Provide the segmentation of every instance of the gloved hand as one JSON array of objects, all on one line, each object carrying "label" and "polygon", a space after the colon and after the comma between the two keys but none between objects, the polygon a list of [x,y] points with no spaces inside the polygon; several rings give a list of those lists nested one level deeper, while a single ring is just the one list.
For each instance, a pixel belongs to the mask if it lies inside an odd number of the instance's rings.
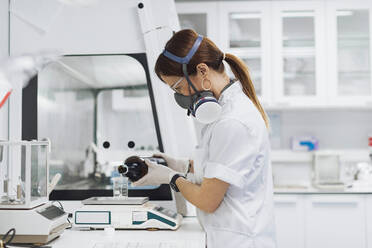
[{"label": "gloved hand", "polygon": [[174,158],[164,153],[157,153],[152,155],[155,157],[159,157],[163,158],[166,162],[169,168],[170,168],[178,172],[185,174],[187,173],[189,166],[189,159],[179,158]]},{"label": "gloved hand", "polygon": [[165,184],[169,184],[172,178],[177,172],[166,166],[155,163],[145,159],[145,163],[147,164],[148,168],[148,173],[143,177],[137,181],[132,183],[133,186],[155,185]]}]

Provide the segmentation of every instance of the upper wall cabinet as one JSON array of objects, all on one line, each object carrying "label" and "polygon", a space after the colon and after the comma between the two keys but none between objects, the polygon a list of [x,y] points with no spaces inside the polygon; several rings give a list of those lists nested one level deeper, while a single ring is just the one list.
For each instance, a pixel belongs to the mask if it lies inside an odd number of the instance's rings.
[{"label": "upper wall cabinet", "polygon": [[369,1],[354,1],[350,2],[327,2],[327,18],[329,30],[328,48],[329,54],[328,58],[329,62],[329,92],[331,96],[330,100],[336,104],[358,105],[365,104],[372,105],[371,56],[371,33],[372,27],[371,10],[372,3]]},{"label": "upper wall cabinet", "polygon": [[231,53],[241,58],[248,67],[252,81],[255,87],[256,93],[265,106],[269,103],[270,95],[269,85],[270,83],[270,32],[264,31],[270,29],[270,7],[269,3],[235,2],[221,2],[219,6],[220,12],[220,20],[219,39],[222,45],[221,49],[225,52]]},{"label": "upper wall cabinet", "polygon": [[176,4],[176,7],[179,18],[181,29],[193,29],[200,34],[201,34],[210,38],[220,46],[218,43],[219,22],[218,13],[218,4],[214,2],[199,2],[185,3],[181,2]]},{"label": "upper wall cabinet", "polygon": [[323,11],[322,4],[318,2],[296,2],[296,5],[291,2],[273,2],[272,13],[273,67],[273,78],[271,81],[274,91],[274,98],[277,103],[292,103],[298,105],[319,105],[324,104],[325,95],[324,65],[324,38]]},{"label": "upper wall cabinet", "polygon": [[[372,28],[371,16],[372,2],[365,0],[315,0],[311,1],[255,1],[225,1],[176,3],[182,28],[193,28],[197,31],[208,36],[225,52],[229,52],[241,58],[248,67],[257,94],[266,108],[322,108],[345,107],[372,108],[371,38]],[[227,71],[232,77],[232,71]]]}]

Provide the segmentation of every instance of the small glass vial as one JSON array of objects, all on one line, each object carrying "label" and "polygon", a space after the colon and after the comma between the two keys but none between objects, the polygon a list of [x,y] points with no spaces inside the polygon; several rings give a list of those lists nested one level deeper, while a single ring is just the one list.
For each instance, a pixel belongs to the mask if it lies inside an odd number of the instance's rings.
[{"label": "small glass vial", "polygon": [[112,178],[113,186],[113,196],[116,197],[128,197],[128,178],[126,177],[120,176],[118,177],[114,177]]},{"label": "small glass vial", "polygon": [[24,184],[20,176],[18,178],[17,186],[16,197],[18,202],[23,202],[25,197],[24,186]]}]

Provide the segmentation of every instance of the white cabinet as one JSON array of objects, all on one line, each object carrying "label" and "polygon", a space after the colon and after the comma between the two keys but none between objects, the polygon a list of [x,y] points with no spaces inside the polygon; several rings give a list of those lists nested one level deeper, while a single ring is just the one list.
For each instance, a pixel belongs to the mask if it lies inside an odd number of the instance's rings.
[{"label": "white cabinet", "polygon": [[311,248],[327,248],[331,247],[344,248],[362,248],[366,247],[365,218],[364,200],[363,196],[354,196],[350,195],[344,196],[325,195],[321,196],[310,196],[307,202],[305,221],[306,234],[305,238],[306,242],[306,247]]},{"label": "white cabinet", "polygon": [[[221,49],[226,52],[231,53],[241,58],[248,67],[252,81],[255,87],[256,92],[261,102],[265,105],[269,102],[270,96],[270,58],[271,42],[270,32],[266,31],[270,29],[270,4],[266,2],[221,2],[219,6],[220,32],[219,39],[222,45]],[[232,77],[233,73],[229,73]]]},{"label": "white cabinet", "polygon": [[372,248],[372,195],[368,194],[275,194],[274,198],[275,208],[276,230],[278,248],[328,248],[332,247],[343,248]]},{"label": "white cabinet", "polygon": [[296,5],[291,2],[274,2],[272,10],[273,52],[273,78],[272,83],[275,90],[275,101],[279,103],[292,103],[296,105],[320,105],[324,104],[325,94],[324,65],[325,67],[324,40],[324,21],[323,6],[321,2],[296,2]]},{"label": "white cabinet", "polygon": [[[231,53],[241,58],[248,67],[256,92],[264,106],[269,109],[294,108],[324,108],[345,107],[372,108],[372,65],[371,61],[372,51],[371,43],[372,25],[372,2],[365,0],[332,0],[320,1],[290,1],[233,1],[181,2],[176,4],[182,28],[193,28],[197,31],[210,37],[222,51]],[[232,76],[231,71],[227,72]]]},{"label": "white cabinet", "polygon": [[372,18],[371,17],[372,3],[369,1],[360,1],[338,2],[327,2],[327,25],[329,32],[328,41],[329,77],[329,92],[331,96],[330,100],[335,104],[360,105],[372,105],[371,56],[372,52],[371,45]]},{"label": "white cabinet", "polygon": [[192,29],[201,34],[208,37],[219,46],[218,37],[219,30],[218,5],[216,2],[195,2],[189,3],[181,2],[176,4],[176,7],[180,23],[181,29]]},{"label": "white cabinet", "polygon": [[367,246],[368,248],[372,248],[372,196],[367,196],[365,202],[366,223],[366,230],[367,242]]},{"label": "white cabinet", "polygon": [[303,203],[302,196],[296,195],[275,195],[274,199],[276,228],[277,246],[279,248],[305,248],[304,230],[304,209]]}]

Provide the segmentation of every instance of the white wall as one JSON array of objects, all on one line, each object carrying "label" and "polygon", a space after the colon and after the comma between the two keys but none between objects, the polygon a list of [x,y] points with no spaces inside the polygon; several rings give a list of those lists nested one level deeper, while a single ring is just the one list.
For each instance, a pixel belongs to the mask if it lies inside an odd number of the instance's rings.
[{"label": "white wall", "polygon": [[[329,110],[294,110],[268,111],[269,115],[274,114],[279,117],[271,123],[272,126],[279,125],[275,129],[280,139],[280,143],[272,140],[272,146],[273,150],[279,149],[283,150],[291,149],[291,137],[296,136],[305,136],[309,135],[314,136],[319,140],[319,150],[329,149],[332,150],[354,150],[367,151],[367,144],[368,135],[372,134],[372,110],[349,110],[345,109]],[[277,161],[273,160],[274,185],[309,185],[311,181],[312,162]],[[341,177],[343,177],[343,169],[351,164],[368,160],[368,156],[359,157],[355,161],[349,162],[342,161],[341,166]]]},{"label": "white wall", "polygon": [[368,143],[367,144],[368,135],[372,133],[372,110],[354,110],[340,109],[338,110],[304,110],[268,111],[270,113],[275,113],[280,115],[280,148],[277,144],[273,145],[273,149],[290,149],[291,137],[309,135],[315,136],[319,141],[319,149],[367,149]]},{"label": "white wall", "polygon": [[[8,55],[8,25],[9,27],[8,18],[8,4],[9,4],[8,0],[3,0],[1,1],[0,2],[0,62],[5,59]],[[0,139],[7,139],[8,137],[8,104],[5,104],[0,110]]]}]

